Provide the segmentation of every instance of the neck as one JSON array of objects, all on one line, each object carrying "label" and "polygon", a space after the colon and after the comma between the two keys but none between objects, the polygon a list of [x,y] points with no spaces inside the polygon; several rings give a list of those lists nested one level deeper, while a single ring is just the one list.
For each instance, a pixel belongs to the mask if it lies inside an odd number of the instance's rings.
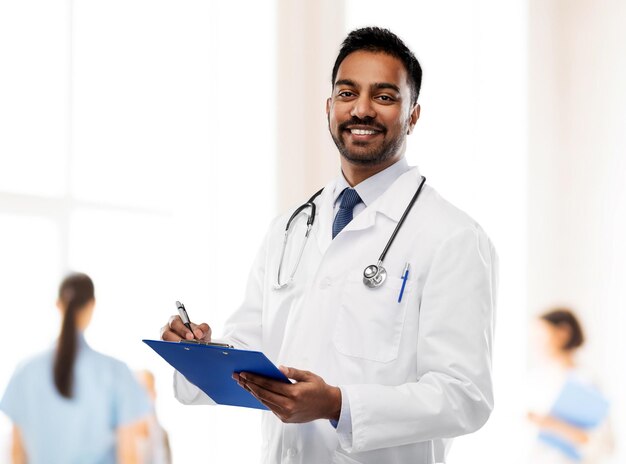
[{"label": "neck", "polygon": [[366,165],[353,163],[342,157],[341,160],[341,168],[344,176],[349,185],[353,187],[357,185],[372,176],[384,170],[401,159],[403,155],[399,154],[379,164]]},{"label": "neck", "polygon": [[559,352],[555,354],[554,358],[557,363],[563,367],[567,368],[571,368],[575,367],[575,363],[574,356],[572,352]]}]

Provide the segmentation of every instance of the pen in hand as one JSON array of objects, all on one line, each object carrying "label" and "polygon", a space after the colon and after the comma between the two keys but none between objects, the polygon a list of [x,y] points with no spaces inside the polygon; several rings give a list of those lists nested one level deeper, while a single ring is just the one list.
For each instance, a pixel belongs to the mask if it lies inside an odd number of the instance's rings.
[{"label": "pen in hand", "polygon": [[190,320],[188,316],[187,312],[184,306],[181,302],[177,301],[176,302],[176,306],[180,317],[184,325],[188,328],[192,335],[195,340],[196,338],[194,332],[191,326]]}]

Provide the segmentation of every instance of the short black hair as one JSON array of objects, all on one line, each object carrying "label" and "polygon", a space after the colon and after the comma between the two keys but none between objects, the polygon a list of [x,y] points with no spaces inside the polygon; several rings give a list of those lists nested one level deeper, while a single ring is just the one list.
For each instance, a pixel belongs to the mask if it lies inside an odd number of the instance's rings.
[{"label": "short black hair", "polygon": [[574,313],[568,308],[556,308],[544,314],[540,318],[555,327],[566,327],[569,331],[570,335],[569,338],[561,348],[563,351],[571,351],[579,347],[583,344],[585,339],[581,325]]},{"label": "short black hair", "polygon": [[331,84],[334,86],[339,66],[348,55],[354,52],[361,50],[373,52],[381,52],[399,59],[404,65],[407,71],[411,93],[412,104],[416,105],[421,87],[422,75],[422,70],[418,60],[415,56],[399,37],[387,29],[376,27],[366,27],[351,31],[343,42],[332,71],[332,80]]}]

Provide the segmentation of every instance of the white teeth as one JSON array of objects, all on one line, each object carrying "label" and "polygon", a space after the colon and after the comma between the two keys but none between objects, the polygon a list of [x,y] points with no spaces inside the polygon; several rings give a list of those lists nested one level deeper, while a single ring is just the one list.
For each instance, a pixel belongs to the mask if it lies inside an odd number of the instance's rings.
[{"label": "white teeth", "polygon": [[376,131],[371,130],[355,129],[351,129],[351,133],[357,135],[372,135],[376,133]]}]

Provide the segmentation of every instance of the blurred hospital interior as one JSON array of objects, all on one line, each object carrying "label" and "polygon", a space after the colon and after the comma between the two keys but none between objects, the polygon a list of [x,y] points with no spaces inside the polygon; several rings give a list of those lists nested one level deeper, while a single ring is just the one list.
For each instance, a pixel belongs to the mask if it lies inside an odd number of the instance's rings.
[{"label": "blurred hospital interior", "polygon": [[[172,396],[172,369],[140,341],[159,338],[159,330],[176,311],[174,302],[181,299],[195,320],[209,322],[218,336],[227,317],[242,302],[246,275],[271,219],[301,202],[339,173],[338,154],[328,133],[324,102],[331,92],[331,68],[342,40],[353,28],[375,25],[391,29],[414,51],[424,70],[420,120],[408,141],[407,158],[443,196],[476,219],[493,240],[501,260],[494,363],[496,406],[488,423],[473,435],[457,438],[449,454],[449,463],[529,463],[528,452],[537,432],[528,421],[529,374],[539,363],[533,331],[539,316],[554,307],[572,307],[585,330],[586,341],[576,361],[592,370],[608,400],[614,447],[600,463],[626,463],[626,338],[626,183],[626,2],[619,0],[483,0],[415,1],[331,0],[308,1],[142,0],[0,0],[0,305],[5,327],[0,342],[0,394],[20,362],[54,344],[61,319],[55,305],[58,282],[70,270],[85,272],[95,281],[97,305],[86,337],[92,347],[126,362],[131,369],[153,373],[158,421],[167,432],[174,462],[257,462],[261,447],[259,411],[226,407],[185,407]],[[5,415],[0,416],[0,462],[9,462],[12,425]]]}]

